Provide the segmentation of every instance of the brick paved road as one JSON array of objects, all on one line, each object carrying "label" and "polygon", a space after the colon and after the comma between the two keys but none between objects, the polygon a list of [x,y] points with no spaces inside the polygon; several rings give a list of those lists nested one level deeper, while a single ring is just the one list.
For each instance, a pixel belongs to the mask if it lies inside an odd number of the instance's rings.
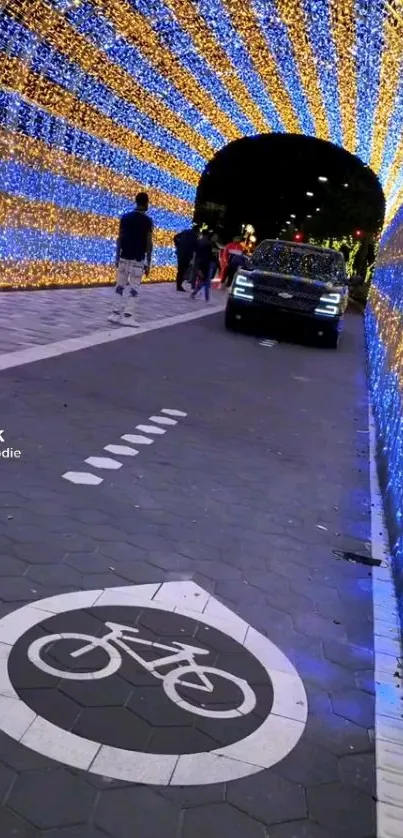
[{"label": "brick paved road", "polygon": [[[0,618],[27,603],[62,593],[177,580],[193,581],[278,646],[296,668],[308,695],[309,713],[305,731],[293,751],[270,768],[231,782],[199,786],[135,785],[56,763],[0,733],[0,835],[5,838],[128,838],[222,838],[373,838],[375,831],[373,722],[374,718],[371,583],[368,567],[343,561],[332,550],[351,549],[364,553],[369,539],[368,428],[361,318],[350,316],[340,353],[283,344],[263,348],[255,338],[225,334],[220,315],[1,373],[2,419],[7,444],[24,452],[21,461],[1,462],[0,525]],[[152,750],[155,736],[161,753],[170,753],[184,735],[176,714],[160,704],[160,684],[141,706],[143,691],[151,685],[140,680],[128,692],[126,674],[91,698],[82,696],[78,682],[51,683],[25,664],[17,648],[10,668],[16,689],[26,704],[67,730],[120,747]],[[115,457],[124,464],[116,471],[100,471],[83,463],[90,456],[107,456],[103,446],[117,443],[166,407],[187,413],[150,445],[138,446],[138,456]],[[207,752],[223,742],[207,720],[196,719],[183,747]],[[98,472],[104,479],[98,486],[73,485],[60,477],[69,470]],[[174,635],[172,625],[149,623],[139,622],[154,640]],[[230,668],[238,653],[217,644],[217,662]],[[251,668],[250,678],[256,689],[269,689]],[[185,622],[174,629],[186,638],[193,634]],[[80,626],[96,617],[88,611],[80,616]],[[222,694],[219,707],[230,699]],[[67,659],[55,657],[61,667]]]},{"label": "brick paved road", "polygon": [[[48,343],[89,334],[98,330],[103,330],[108,326],[107,318],[110,313],[113,296],[113,287],[101,288],[61,289],[0,293],[0,353],[10,352],[29,346]],[[191,301],[188,294],[178,294],[174,284],[142,285],[139,307],[138,320],[142,325],[150,321],[181,314],[203,308],[204,304],[203,300]],[[215,301],[220,300],[221,294],[213,294]]]}]

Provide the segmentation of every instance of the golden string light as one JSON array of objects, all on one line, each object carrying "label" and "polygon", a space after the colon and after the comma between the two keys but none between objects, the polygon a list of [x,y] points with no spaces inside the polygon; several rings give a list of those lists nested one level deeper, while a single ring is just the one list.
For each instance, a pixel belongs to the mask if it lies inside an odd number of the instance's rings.
[{"label": "golden string light", "polygon": [[293,106],[280,74],[278,66],[267,44],[251,5],[243,0],[222,0],[240,35],[247,46],[253,62],[266,87],[268,93],[278,111],[286,131],[290,133],[301,133],[301,128],[298,116]]},{"label": "golden string light", "polygon": [[257,133],[267,133],[272,129],[237,74],[237,68],[233,66],[223,50],[221,45],[212,34],[209,27],[200,16],[191,0],[166,0],[167,7],[171,9],[182,28],[190,35],[197,50],[207,61],[220,78],[224,79],[226,85],[231,91],[231,95],[254,126]]},{"label": "golden string light", "polygon": [[[23,163],[27,163],[34,168],[65,177],[78,185],[102,189],[110,193],[127,198],[129,203],[133,203],[136,193],[145,187],[140,181],[127,176],[118,174],[108,167],[93,163],[89,163],[74,154],[69,154],[57,148],[50,147],[40,140],[24,135],[5,130],[0,127],[0,160],[17,160]],[[151,187],[147,190],[153,207],[165,209],[186,217],[192,216],[193,204],[187,201],[165,193]]]},{"label": "golden string light", "polygon": [[[80,262],[57,262],[46,260],[40,261],[8,260],[3,263],[0,278],[0,289],[12,288],[17,289],[31,289],[48,288],[58,286],[79,286],[110,285],[115,281],[115,270],[113,266],[94,264],[84,264]],[[175,274],[175,268],[165,267],[154,267],[149,280],[145,279],[144,282],[170,282],[174,280]]]},{"label": "golden string light", "polygon": [[158,118],[158,123],[162,125],[208,160],[213,156],[214,150],[204,137],[166,106],[162,100],[148,93],[129,73],[122,70],[117,64],[110,60],[106,53],[98,49],[83,36],[69,25],[64,15],[49,7],[45,0],[25,0],[16,7],[11,7],[10,13],[26,24],[42,40],[48,42],[71,61],[78,64],[87,73],[99,80],[127,102],[139,107],[143,113],[152,119]]},{"label": "golden string light", "polygon": [[382,158],[388,130],[390,117],[393,112],[402,70],[403,21],[400,25],[386,17],[384,27],[385,47],[382,54],[382,59],[379,92],[375,119],[376,129],[373,134],[373,138],[371,154],[371,166],[376,173],[380,170],[382,163]]},{"label": "golden string light", "polygon": [[74,126],[93,135],[128,151],[140,160],[150,162],[181,180],[196,186],[199,179],[199,173],[179,159],[120,125],[94,107],[79,99],[67,90],[32,71],[19,60],[3,53],[0,56],[0,85],[22,92],[25,98],[51,113],[68,121]]},{"label": "golden string light", "polygon": [[329,124],[320,89],[318,74],[311,45],[306,33],[306,24],[302,3],[296,3],[289,0],[275,0],[280,17],[287,28],[300,76],[311,111],[317,136],[324,140],[330,140]]},{"label": "golden string light", "polygon": [[160,41],[149,22],[124,0],[92,0],[94,7],[110,20],[118,33],[137,47],[159,72],[165,76],[222,134],[228,142],[239,138],[242,134],[229,117],[221,110],[219,106],[203,87],[196,82],[192,74],[184,69],[180,62]]},{"label": "golden string light", "polygon": [[[86,237],[97,237],[102,229],[102,238],[116,241],[118,233],[119,219],[88,212],[82,212],[70,208],[60,207],[53,203],[27,199],[17,196],[0,193],[0,226],[36,229],[48,233],[57,233]],[[155,246],[166,247],[172,246],[173,239],[176,231],[163,229],[157,227],[154,231],[153,239]]]},{"label": "golden string light", "polygon": [[348,0],[340,0],[330,3],[330,13],[332,25],[332,34],[335,46],[337,61],[335,69],[337,76],[344,146],[348,152],[355,154],[357,147],[357,70],[355,59],[355,45],[356,29],[354,5]]}]

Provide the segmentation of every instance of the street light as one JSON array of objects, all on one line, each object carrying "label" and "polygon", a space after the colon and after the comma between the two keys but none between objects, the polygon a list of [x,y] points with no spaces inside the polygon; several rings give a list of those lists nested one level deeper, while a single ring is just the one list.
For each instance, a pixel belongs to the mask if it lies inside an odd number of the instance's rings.
[{"label": "street light", "polygon": [[317,207],[316,210],[316,212],[320,212],[320,208]]},{"label": "street light", "polygon": [[314,197],[314,193],[307,191],[306,194],[306,196],[310,197]]},{"label": "street light", "polygon": [[344,188],[348,188],[349,184],[347,183],[345,183],[343,184]]},{"label": "street light", "polygon": [[296,215],[294,214],[290,214],[290,218],[293,219],[297,218],[296,217]]},{"label": "street light", "polygon": [[319,181],[324,183],[327,182],[328,182],[328,178],[325,176],[319,176],[318,179]]},{"label": "street light", "polygon": [[308,217],[306,218],[311,219],[312,217],[312,215],[310,214],[306,216]]}]

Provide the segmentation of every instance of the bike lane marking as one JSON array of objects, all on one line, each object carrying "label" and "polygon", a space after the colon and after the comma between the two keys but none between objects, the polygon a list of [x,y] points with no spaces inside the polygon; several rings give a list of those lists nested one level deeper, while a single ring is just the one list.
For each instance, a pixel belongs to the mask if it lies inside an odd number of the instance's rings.
[{"label": "bike lane marking", "polygon": [[[307,701],[304,686],[292,664],[278,648],[239,617],[192,582],[172,582],[65,594],[27,605],[0,620],[0,729],[24,745],[63,764],[112,778],[129,782],[162,785],[199,785],[223,782],[253,774],[282,760],[295,746],[303,734],[307,718]],[[169,646],[139,637],[136,641],[121,634],[117,647],[101,642],[106,634],[84,635],[94,650],[107,649],[112,662],[122,657],[123,640],[174,652],[183,665],[167,673],[153,673],[154,662],[134,655],[130,646],[128,654],[140,661],[148,677],[161,679],[148,695],[173,702],[172,712],[179,713],[185,725],[207,723],[207,732],[232,725],[227,743],[216,748],[213,741],[204,751],[181,753],[148,752],[136,747],[118,747],[75,733],[54,723],[24,701],[13,685],[13,663],[16,644],[23,643],[31,630],[49,633],[53,639],[82,637],[81,631],[52,633],[50,622],[67,620],[70,628],[71,620],[98,618],[105,629],[104,612],[112,611],[129,632],[141,634],[140,630],[119,619],[119,614],[140,614],[140,627],[144,635],[144,613],[155,635],[162,620],[162,633],[175,634],[168,623],[179,624],[183,643],[176,641]],[[223,640],[230,648],[230,661],[236,659],[238,670],[247,665],[252,675],[245,678],[207,659],[207,653],[219,650]],[[53,671],[70,683],[82,684],[78,677],[62,668],[55,670],[55,659],[60,667],[59,652],[53,654]],[[235,700],[226,693],[236,685],[238,713],[230,712],[224,703]],[[212,704],[195,704],[194,691],[209,692]],[[90,687],[107,682],[87,672],[84,677]],[[27,665],[35,664],[35,654],[29,655],[32,643],[27,648]],[[256,703],[252,696],[260,701],[259,714],[255,717],[252,712]],[[202,685],[185,681],[195,673]],[[135,690],[135,699],[141,697],[142,683]],[[239,689],[244,692],[244,703],[239,707]],[[218,652],[218,660],[226,660],[225,649]],[[42,639],[34,648],[47,646]],[[186,630],[190,632],[191,644],[187,642]],[[204,660],[196,659],[199,654],[205,655]],[[271,708],[267,698],[271,690]],[[192,687],[191,700],[186,694]]]},{"label": "bike lane marking", "polygon": [[[120,437],[124,442],[131,443],[127,445],[109,443],[104,446],[103,450],[118,457],[133,457],[138,455],[140,451],[130,446],[135,444],[144,445],[150,445],[156,440],[152,437],[164,435],[167,428],[178,425],[178,420],[171,417],[185,418],[188,414],[177,409],[163,408],[160,413],[168,415],[156,415],[149,417],[149,421],[153,421],[155,425],[137,425],[136,430],[142,432],[138,434],[125,434]],[[90,472],[68,471],[62,474],[62,478],[74,484],[91,486],[100,485],[104,478]],[[93,469],[111,471],[118,470],[124,465],[120,461],[111,457],[99,456],[89,456],[84,462]]]}]

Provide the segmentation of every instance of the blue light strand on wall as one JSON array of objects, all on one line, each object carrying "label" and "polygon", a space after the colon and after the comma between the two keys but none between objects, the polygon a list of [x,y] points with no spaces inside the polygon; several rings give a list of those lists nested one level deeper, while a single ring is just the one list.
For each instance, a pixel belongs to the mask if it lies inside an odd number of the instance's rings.
[{"label": "blue light strand on wall", "polygon": [[330,129],[330,137],[332,142],[343,147],[343,136],[337,73],[335,69],[337,65],[337,54],[331,34],[332,30],[332,25],[330,13],[329,0],[321,0],[320,4],[315,0],[303,0],[307,30],[317,62],[318,73],[321,91],[326,108]]},{"label": "blue light strand on wall", "polygon": [[367,0],[356,0],[356,27],[357,31],[356,40],[357,86],[357,155],[365,162],[369,162],[371,146],[379,87],[383,38],[383,26],[384,10],[378,2],[369,4]]},{"label": "blue light strand on wall", "polygon": [[49,44],[41,42],[36,36],[20,24],[13,26],[13,39],[11,43],[8,39],[10,28],[6,25],[13,22],[4,14],[0,19],[0,49],[4,49],[8,45],[7,53],[24,60],[29,56],[30,69],[75,94],[78,99],[98,109],[117,123],[158,146],[194,168],[198,172],[202,173],[207,161],[193,149],[175,137],[156,121],[152,120],[132,105],[116,95],[110,89],[82,70],[78,65],[71,62]]},{"label": "blue light strand on wall", "polygon": [[129,0],[131,6],[141,13],[150,22],[161,41],[179,60],[182,65],[197,79],[200,84],[213,98],[217,103],[222,111],[226,113],[244,135],[255,135],[255,128],[246,117],[226,86],[197,51],[190,36],[182,29],[171,12],[162,0]]},{"label": "blue light strand on wall", "polygon": [[385,182],[388,175],[388,170],[392,162],[398,145],[401,140],[403,133],[403,56],[401,63],[402,73],[400,82],[395,101],[395,104],[388,127],[388,131],[384,147],[382,163],[379,175],[381,182]]},{"label": "blue light strand on wall", "polygon": [[[38,170],[18,162],[0,160],[0,197],[2,192],[32,200],[40,200],[44,202],[51,202],[60,208],[73,209],[82,212],[102,215],[117,218],[125,212],[133,208],[134,202],[134,196],[123,196],[114,194],[109,191],[76,183],[60,175]],[[182,229],[187,219],[182,216],[161,208],[151,206],[151,214],[156,226],[163,229],[178,231]]]},{"label": "blue light strand on wall", "polygon": [[[60,232],[56,235],[41,230],[22,228],[14,230],[14,236],[9,236],[9,228],[0,228],[0,265],[10,260],[40,260],[45,258],[50,261],[57,262],[78,262],[97,265],[109,265],[114,262],[116,254],[116,240],[99,237],[85,237],[66,234]],[[153,266],[172,266],[176,264],[175,254],[172,248],[156,246],[153,252]]]},{"label": "blue light strand on wall", "polygon": [[228,13],[221,2],[214,0],[197,0],[197,7],[200,14],[206,22],[226,54],[233,62],[235,70],[266,118],[273,132],[284,132],[284,126],[275,106],[271,100],[269,92],[263,83],[251,60],[246,46],[240,37]]},{"label": "blue light strand on wall", "polygon": [[279,18],[274,0],[251,0],[269,49],[277,61],[277,67],[281,78],[298,115],[303,133],[315,137],[315,128],[305,91],[301,82],[292,47],[288,34],[287,28]]},{"label": "blue light strand on wall", "polygon": [[157,70],[153,68],[136,47],[117,35],[111,23],[107,21],[87,2],[83,2],[78,7],[66,13],[66,19],[81,33],[99,48],[106,51],[110,59],[140,82],[145,89],[159,97],[168,107],[192,127],[197,127],[198,132],[218,151],[225,143],[225,139],[215,126],[210,122],[175,88]]},{"label": "blue light strand on wall", "polygon": [[35,105],[25,101],[20,95],[0,90],[0,125],[26,133],[30,137],[40,139],[71,154],[76,154],[89,163],[98,163],[117,173],[129,176],[148,187],[152,187],[190,202],[194,201],[196,189],[162,170],[152,164],[143,162],[121,149],[69,125],[65,120],[53,116]]},{"label": "blue light strand on wall", "polygon": [[[398,376],[390,370],[390,359],[387,354],[387,350],[378,332],[378,325],[371,306],[368,306],[366,312],[366,324],[372,404],[380,443],[378,451],[381,468],[381,480],[392,544],[391,543],[400,617],[403,625],[403,523],[402,519],[403,501],[403,396]],[[400,310],[403,316],[403,295],[401,296]],[[374,280],[377,282],[376,271]]]}]

